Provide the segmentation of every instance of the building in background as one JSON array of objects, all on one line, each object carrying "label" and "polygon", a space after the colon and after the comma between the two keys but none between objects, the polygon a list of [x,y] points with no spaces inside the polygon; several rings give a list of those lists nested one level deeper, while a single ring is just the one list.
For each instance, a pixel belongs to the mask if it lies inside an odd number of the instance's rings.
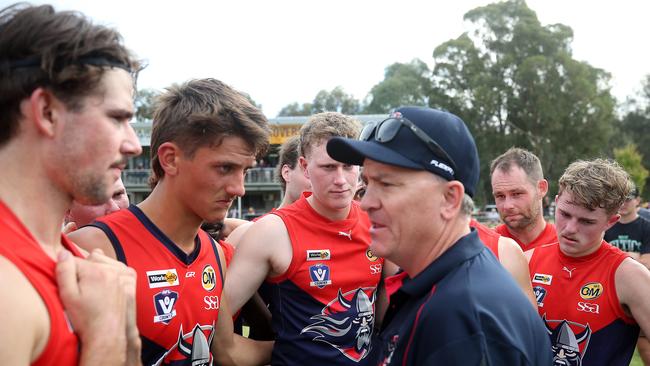
[{"label": "building in background", "polygon": [[[270,140],[271,145],[266,155],[258,160],[257,166],[249,170],[245,180],[246,195],[234,204],[230,216],[240,217],[250,219],[265,213],[278,206],[282,200],[280,184],[274,179],[274,172],[277,164],[279,147],[287,138],[297,134],[302,125],[307,121],[308,116],[300,116],[298,117],[280,117],[268,119],[272,132]],[[137,204],[146,198],[151,190],[148,183],[150,172],[150,141],[152,124],[148,122],[134,122],[133,126],[138,136],[144,152],[139,156],[130,158],[126,168],[122,174],[122,178],[132,203]],[[386,118],[385,114],[377,115],[358,115],[352,116],[363,124],[380,121]],[[251,216],[248,212],[255,212]]]}]

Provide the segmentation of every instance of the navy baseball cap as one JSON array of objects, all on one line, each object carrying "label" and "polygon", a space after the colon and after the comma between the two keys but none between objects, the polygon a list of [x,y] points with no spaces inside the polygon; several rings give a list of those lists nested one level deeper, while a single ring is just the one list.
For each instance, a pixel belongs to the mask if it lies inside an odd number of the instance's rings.
[{"label": "navy baseball cap", "polygon": [[337,137],[331,138],[327,144],[327,152],[335,160],[354,165],[361,165],[366,158],[386,164],[417,170],[426,170],[448,180],[458,180],[463,184],[465,192],[472,197],[475,193],[480,171],[478,152],[473,138],[463,121],[458,117],[450,113],[430,108],[420,107],[401,107],[391,114],[387,120],[366,125],[359,140]]}]

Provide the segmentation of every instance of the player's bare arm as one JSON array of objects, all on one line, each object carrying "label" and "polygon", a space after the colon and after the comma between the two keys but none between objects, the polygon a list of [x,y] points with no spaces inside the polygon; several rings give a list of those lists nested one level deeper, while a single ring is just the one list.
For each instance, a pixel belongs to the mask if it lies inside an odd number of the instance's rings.
[{"label": "player's bare arm", "polygon": [[0,275],[2,279],[0,283],[0,292],[6,295],[0,299],[0,324],[2,324],[2,331],[0,331],[0,356],[5,364],[21,366],[30,364],[36,361],[45,348],[49,337],[49,316],[45,305],[35,289],[31,285],[27,278],[10,262],[0,255]]},{"label": "player's bare arm", "polygon": [[265,279],[282,274],[288,269],[292,258],[292,251],[289,236],[282,219],[275,215],[267,215],[252,225],[237,245],[236,251],[227,273],[224,291],[227,299],[234,312],[240,309],[246,301],[251,298]]},{"label": "player's bare arm", "polygon": [[628,316],[632,316],[634,318],[644,334],[650,334],[650,271],[641,264],[630,258],[626,258],[617,269],[615,275],[615,282],[616,290],[619,300]]},{"label": "player's bare arm", "polygon": [[[218,365],[261,365],[268,364],[271,360],[271,356],[273,345],[273,341],[257,341],[243,337],[234,333],[232,319],[232,315],[227,302],[224,289],[222,293],[218,320],[216,326],[216,336],[213,341],[212,346],[212,352]],[[224,255],[221,248],[218,248],[219,255],[222,267],[225,267]]]},{"label": "player's bare arm", "polygon": [[513,277],[526,296],[534,306],[537,309],[537,303],[533,292],[528,264],[528,260],[521,249],[521,247],[512,239],[501,236],[498,243],[499,260],[502,265]]},{"label": "player's bare arm", "polygon": [[103,231],[93,226],[86,226],[75,231],[67,235],[69,239],[81,248],[89,252],[95,249],[101,249],[104,255],[112,259],[116,259],[116,253],[109,239]]}]

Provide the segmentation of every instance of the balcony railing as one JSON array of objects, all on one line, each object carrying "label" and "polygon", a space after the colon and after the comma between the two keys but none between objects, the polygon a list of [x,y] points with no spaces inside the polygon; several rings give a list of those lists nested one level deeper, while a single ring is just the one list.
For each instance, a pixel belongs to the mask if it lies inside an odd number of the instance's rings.
[{"label": "balcony railing", "polygon": [[[245,178],[245,184],[271,184],[276,183],[274,178],[275,168],[271,167],[267,167],[263,168],[253,168],[249,170]],[[150,173],[150,169],[125,169],[122,173],[122,177],[123,181],[126,186],[147,186]]]}]

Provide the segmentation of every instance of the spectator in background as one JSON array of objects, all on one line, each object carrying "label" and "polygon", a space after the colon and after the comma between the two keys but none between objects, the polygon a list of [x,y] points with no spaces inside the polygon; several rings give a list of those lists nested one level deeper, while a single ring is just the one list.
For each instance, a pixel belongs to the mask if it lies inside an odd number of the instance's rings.
[{"label": "spectator in background", "polygon": [[543,214],[543,200],[548,191],[548,183],[544,178],[541,164],[537,156],[526,150],[518,148],[512,148],[492,161],[490,170],[492,190],[499,215],[504,223],[494,228],[500,235],[514,239],[525,252],[540,245],[556,242],[557,238],[554,225],[545,221]]},{"label": "spectator in background", "polygon": [[[638,206],[640,202],[639,193],[635,186],[632,190],[618,212],[620,216],[620,220],[605,233],[604,240],[625,252],[631,257],[639,261],[646,267],[650,267],[650,222],[639,216],[637,213]],[[650,364],[650,343],[645,335],[641,334],[637,343],[638,350],[645,364]]]}]

